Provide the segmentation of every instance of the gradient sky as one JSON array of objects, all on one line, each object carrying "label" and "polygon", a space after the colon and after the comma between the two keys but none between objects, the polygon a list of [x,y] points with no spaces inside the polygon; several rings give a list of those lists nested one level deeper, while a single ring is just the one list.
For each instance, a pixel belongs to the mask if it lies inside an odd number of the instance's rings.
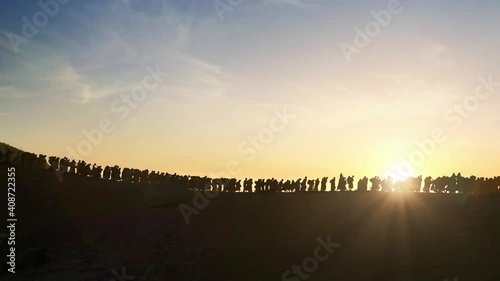
[{"label": "gradient sky", "polygon": [[[33,14],[42,10],[36,1],[4,0],[0,9],[0,140],[30,152],[64,156],[86,138],[81,131],[96,129],[103,118],[109,118],[115,127],[88,155],[80,155],[87,162],[198,175],[208,175],[235,170],[234,177],[270,177],[287,178],[333,176],[340,173],[373,176],[393,171],[416,148],[415,141],[429,138],[434,129],[441,128],[447,137],[412,173],[433,176],[461,171],[463,175],[497,176],[500,153],[500,87],[459,125],[442,116],[472,93],[479,83],[478,77],[492,75],[494,81],[500,81],[500,1],[419,1],[401,0],[402,11],[348,63],[340,47],[341,42],[353,44],[356,26],[362,29],[374,18],[369,12],[386,9],[389,1],[245,0],[219,18],[212,1],[108,0],[69,1],[33,36],[14,53],[8,34],[22,36],[23,16],[32,21]],[[129,93],[149,73],[144,69],[157,67],[170,74],[123,120],[110,108],[114,101]],[[275,111],[285,109],[296,117],[250,158],[250,145],[243,144],[248,138],[264,132],[275,115]],[[228,169],[235,161],[239,167]]]}]

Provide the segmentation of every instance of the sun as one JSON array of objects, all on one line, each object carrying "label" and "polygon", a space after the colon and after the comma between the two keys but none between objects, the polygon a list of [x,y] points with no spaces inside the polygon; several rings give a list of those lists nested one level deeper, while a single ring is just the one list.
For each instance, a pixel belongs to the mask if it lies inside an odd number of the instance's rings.
[{"label": "sun", "polygon": [[387,178],[389,175],[394,183],[397,182],[403,181],[408,177],[403,176],[398,170],[397,168],[392,168],[388,170],[384,173],[384,178]]}]

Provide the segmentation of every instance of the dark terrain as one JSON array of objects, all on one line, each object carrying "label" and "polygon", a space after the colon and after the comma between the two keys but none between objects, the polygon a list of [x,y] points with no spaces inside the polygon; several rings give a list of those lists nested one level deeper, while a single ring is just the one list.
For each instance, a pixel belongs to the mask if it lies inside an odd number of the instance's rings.
[{"label": "dark terrain", "polygon": [[[186,224],[177,206],[183,202],[192,207],[193,193],[176,186],[129,184],[65,175],[61,184],[53,172],[18,168],[16,174],[17,256],[27,250],[40,247],[45,248],[48,259],[40,266],[18,264],[15,275],[2,271],[1,280],[120,280],[112,275],[112,270],[123,271],[139,280],[282,280],[282,274],[294,265],[301,265],[304,259],[313,255],[318,236],[324,239],[330,234],[332,241],[342,245],[325,261],[320,263],[317,270],[306,280],[379,280],[384,281],[427,280],[433,281],[454,280],[467,281],[500,280],[500,196],[496,194],[486,195],[403,193],[324,192],[296,194],[220,194]],[[6,184],[7,166],[0,166],[0,181]],[[6,256],[6,240],[2,238],[2,256]],[[1,201],[6,203],[6,191],[1,194]]]}]

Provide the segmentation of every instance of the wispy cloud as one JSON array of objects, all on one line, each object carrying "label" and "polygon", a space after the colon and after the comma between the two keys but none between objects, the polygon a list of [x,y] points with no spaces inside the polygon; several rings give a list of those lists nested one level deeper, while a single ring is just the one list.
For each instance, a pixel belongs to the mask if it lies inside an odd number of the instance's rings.
[{"label": "wispy cloud", "polygon": [[441,44],[437,42],[432,42],[420,47],[417,51],[417,56],[421,59],[429,60],[430,61],[440,59],[440,61],[449,49],[449,47],[443,44]]},{"label": "wispy cloud", "polygon": [[232,86],[235,79],[230,74],[226,72],[218,65],[204,61],[198,58],[193,57],[187,54],[179,54],[173,61],[175,69],[165,83],[162,83],[160,94],[163,93],[163,97],[171,99],[185,98],[190,101],[201,101],[210,98],[222,97]]},{"label": "wispy cloud", "polygon": [[56,98],[66,98],[73,102],[85,104],[95,99],[101,98],[105,96],[105,94],[96,90],[96,88],[92,83],[92,82],[85,78],[68,62],[64,60],[60,60],[59,62],[50,74],[45,77],[44,81],[48,90],[50,90]]},{"label": "wispy cloud", "polygon": [[28,97],[30,95],[28,95],[16,87],[14,86],[1,86],[0,84],[0,99],[8,100],[19,99],[23,99]]}]

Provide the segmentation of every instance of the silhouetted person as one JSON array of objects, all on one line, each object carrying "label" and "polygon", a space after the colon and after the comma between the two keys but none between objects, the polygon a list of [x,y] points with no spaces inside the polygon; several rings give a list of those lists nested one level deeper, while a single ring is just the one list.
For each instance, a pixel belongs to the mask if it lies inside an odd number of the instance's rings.
[{"label": "silhouetted person", "polygon": [[432,178],[429,176],[425,178],[424,183],[423,192],[427,192],[426,193],[430,192],[431,182],[432,184]]},{"label": "silhouetted person", "polygon": [[350,191],[351,189],[351,192],[354,188],[353,181],[354,183],[354,176],[349,176],[347,179],[348,187]]},{"label": "silhouetted person", "polygon": [[334,176],[330,181],[330,190],[331,192],[335,191],[336,187],[335,183],[336,179]]},{"label": "silhouetted person", "polygon": [[338,188],[341,192],[345,191],[346,189],[346,179],[343,175],[342,172],[339,177]]},{"label": "silhouetted person", "polygon": [[308,186],[307,191],[313,191],[314,187],[314,180],[308,180]]},{"label": "silhouetted person", "polygon": [[461,173],[458,173],[456,178],[457,182],[457,188],[459,193],[465,193],[465,189],[466,181],[464,177],[462,177]]},{"label": "silhouetted person", "polygon": [[371,184],[372,183],[371,191],[379,191],[380,189],[380,185],[381,181],[379,177],[377,176],[375,177],[371,179],[370,180]]},{"label": "silhouetted person", "polygon": [[327,177],[323,177],[321,183],[321,187],[319,191],[326,191]]},{"label": "silhouetted person", "polygon": [[368,187],[368,179],[365,175],[362,180],[361,178],[361,189],[358,191],[367,191]]},{"label": "silhouetted person", "polygon": [[59,163],[60,163],[59,167],[59,171],[64,172],[62,173],[67,173],[69,165],[69,159],[65,157],[61,159],[60,159]]},{"label": "silhouetted person", "polygon": [[303,180],[301,184],[300,192],[301,191],[306,191],[307,177],[307,175]]},{"label": "silhouetted person", "polygon": [[421,175],[416,178],[415,177],[414,190],[416,192],[420,192],[422,185],[422,177]]},{"label": "silhouetted person", "polygon": [[104,170],[103,177],[104,179],[109,180],[111,176],[111,168],[108,166],[106,166]]},{"label": "silhouetted person", "polygon": [[241,191],[241,180],[238,180],[236,183],[236,191],[239,192]]},{"label": "silhouetted person", "polygon": [[71,174],[76,174],[77,164],[75,161],[76,160],[72,160],[70,163],[70,167],[69,172]]},{"label": "silhouetted person", "polygon": [[119,166],[115,165],[111,170],[112,171],[111,178],[112,176],[112,180],[117,181],[121,180],[121,170],[120,172],[121,168]]},{"label": "silhouetted person", "polygon": [[450,193],[456,193],[457,189],[458,191],[457,184],[457,178],[454,172],[451,177],[448,178],[448,181],[446,190]]},{"label": "silhouetted person", "polygon": [[55,171],[59,169],[59,158],[55,157],[56,156],[52,156],[50,157],[49,158],[49,163],[52,169]]},{"label": "silhouetted person", "polygon": [[434,191],[437,193],[443,193],[447,184],[448,180],[446,177],[438,177],[432,182],[434,187]]}]

